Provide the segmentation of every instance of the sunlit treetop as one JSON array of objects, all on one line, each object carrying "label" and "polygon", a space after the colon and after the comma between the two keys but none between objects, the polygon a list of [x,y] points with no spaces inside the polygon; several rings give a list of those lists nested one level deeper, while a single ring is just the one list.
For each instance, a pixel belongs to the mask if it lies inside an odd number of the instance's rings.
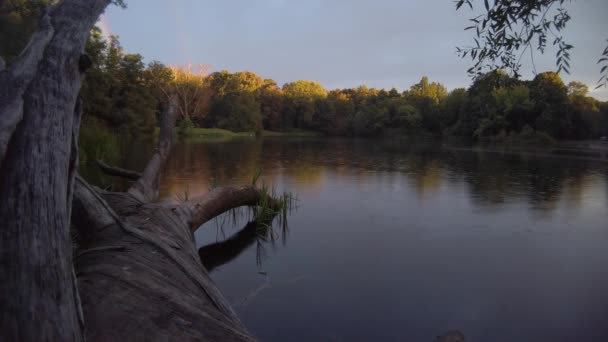
[{"label": "sunlit treetop", "polygon": [[581,82],[577,81],[572,81],[567,85],[568,89],[568,95],[571,96],[585,96],[589,93],[589,89],[587,85]]},{"label": "sunlit treetop", "polygon": [[[477,77],[488,70],[503,69],[509,70],[515,77],[519,77],[522,57],[529,52],[531,56],[534,70],[534,51],[544,53],[548,45],[554,46],[557,51],[555,57],[557,72],[569,73],[570,67],[570,51],[574,46],[565,41],[562,34],[571,18],[566,8],[572,2],[568,0],[483,0],[484,13],[471,19],[471,25],[464,29],[475,31],[474,46],[456,48],[460,57],[471,57],[474,64],[468,71],[473,77]],[[601,66],[600,77],[597,87],[608,86],[608,46],[603,52],[598,62]],[[456,10],[466,7],[473,9],[475,0],[456,0]]]},{"label": "sunlit treetop", "polygon": [[287,97],[296,97],[319,98],[323,98],[327,97],[327,91],[323,88],[321,84],[315,81],[301,80],[296,81],[288,83],[283,86],[283,91]]}]

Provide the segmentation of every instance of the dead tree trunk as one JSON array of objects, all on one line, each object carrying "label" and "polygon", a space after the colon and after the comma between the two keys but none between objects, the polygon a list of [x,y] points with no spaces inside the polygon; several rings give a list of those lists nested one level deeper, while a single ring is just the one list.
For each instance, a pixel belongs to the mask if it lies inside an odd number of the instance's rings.
[{"label": "dead tree trunk", "polygon": [[0,73],[0,262],[3,274],[0,284],[0,300],[2,313],[0,328],[3,341],[77,341],[83,339],[82,320],[72,262],[72,251],[69,230],[73,182],[77,164],[77,141],[80,116],[77,99],[83,77],[79,63],[89,31],[110,0],[64,0],[46,11],[28,45],[19,58]]}]

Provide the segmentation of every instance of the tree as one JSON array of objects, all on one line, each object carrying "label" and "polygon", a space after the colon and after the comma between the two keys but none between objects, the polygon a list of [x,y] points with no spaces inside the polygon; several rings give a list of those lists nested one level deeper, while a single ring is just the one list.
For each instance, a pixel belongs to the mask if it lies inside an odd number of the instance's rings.
[{"label": "tree", "polygon": [[583,82],[573,81],[568,84],[568,94],[569,102],[572,114],[575,133],[576,138],[582,139],[592,137],[597,138],[602,136],[602,114],[600,110],[600,102],[591,97],[587,96],[589,89]]},{"label": "tree", "polygon": [[421,115],[418,109],[411,105],[404,105],[399,107],[397,117],[398,118],[397,122],[400,126],[412,131],[418,129],[422,127],[423,120]]},{"label": "tree", "polygon": [[387,109],[377,105],[369,105],[355,114],[353,126],[356,134],[364,136],[374,136],[379,135],[386,126],[386,124],[389,118],[389,114]]},{"label": "tree", "polygon": [[125,118],[131,128],[130,131],[135,132],[139,131],[147,133],[153,132],[156,125],[156,120],[157,100],[152,94],[151,89],[158,85],[146,83],[145,67],[142,56],[138,54],[125,54],[122,59],[120,67],[121,87],[116,103],[115,111]]},{"label": "tree", "polygon": [[495,89],[493,93],[495,110],[506,120],[508,131],[515,131],[519,132],[525,125],[532,125],[533,112],[535,104],[530,97],[530,91],[528,86],[524,84],[518,84],[503,88]]},{"label": "tree", "polygon": [[555,72],[545,72],[537,75],[530,84],[530,94],[531,98],[535,103],[535,111],[538,115],[535,124],[535,129],[545,132],[555,138],[568,138],[572,137],[573,129],[570,116],[571,114],[568,109],[568,103],[567,88],[559,75]]},{"label": "tree", "polygon": [[447,89],[442,84],[434,82],[430,83],[428,77],[424,76],[419,83],[412,86],[409,91],[405,93],[405,98],[417,108],[422,118],[424,128],[429,131],[439,133],[440,129],[440,120],[438,112],[439,110],[438,105],[448,94]]},{"label": "tree", "polygon": [[39,16],[45,8],[51,1],[47,0],[8,0],[0,3],[0,56],[3,56],[9,63],[22,51],[30,36],[36,28],[37,20]]},{"label": "tree", "polygon": [[[570,50],[574,47],[563,38],[563,33],[571,18],[566,8],[570,1],[562,0],[484,0],[484,13],[469,20],[472,24],[464,29],[475,31],[475,46],[456,49],[462,58],[469,56],[475,64],[468,70],[472,76],[476,77],[484,73],[484,70],[506,69],[511,71],[517,79],[523,54],[530,51],[533,57],[534,50],[544,53],[547,48],[547,42],[551,42],[556,51],[556,64],[558,73],[562,71],[569,73],[570,65]],[[598,86],[608,86],[608,45],[603,51],[598,63],[602,65],[600,72],[601,76],[598,82]],[[475,0],[456,0],[456,10],[466,5],[472,10]]]},{"label": "tree", "polygon": [[0,240],[0,259],[5,279],[0,286],[0,300],[3,312],[0,330],[6,340],[60,340],[83,341],[83,328],[75,276],[72,261],[72,249],[69,231],[73,189],[77,163],[77,140],[82,108],[77,98],[81,86],[84,70],[79,62],[88,34],[110,0],[64,0],[43,14],[36,31],[17,62],[10,64],[6,71],[0,72],[0,115],[3,119],[0,132],[0,220],[3,224]]},{"label": "tree", "polygon": [[315,113],[315,103],[316,101],[327,97],[327,91],[318,82],[303,80],[293,82],[283,85],[283,92],[287,105],[292,107],[293,113],[294,127],[305,128],[311,128],[313,117]]},{"label": "tree", "polygon": [[276,84],[275,80],[266,79],[263,86],[259,91],[259,98],[261,110],[263,118],[263,127],[270,130],[280,130],[285,126],[282,120],[283,104],[283,94],[281,89]]},{"label": "tree", "polygon": [[211,93],[205,83],[205,79],[209,68],[207,65],[198,65],[195,70],[193,64],[188,64],[184,66],[171,66],[172,79],[168,84],[168,88],[164,91],[168,97],[175,95],[177,100],[178,108],[181,118],[187,120],[200,121],[204,120],[206,115],[209,111],[209,107],[211,98]]},{"label": "tree", "polygon": [[355,105],[348,93],[338,90],[329,92],[327,100],[329,102],[331,127],[326,131],[333,134],[342,135],[346,134],[349,127],[349,122],[353,121],[355,114]]},{"label": "tree", "polygon": [[83,100],[83,120],[86,126],[93,126],[99,123],[114,128],[123,127],[127,128],[133,133],[152,133],[156,124],[156,114],[162,97],[158,96],[158,89],[163,89],[163,83],[150,78],[143,61],[143,57],[138,54],[129,54],[124,52],[116,36],[109,37],[109,45],[97,27],[92,29],[85,48],[90,65],[81,93]]},{"label": "tree", "polygon": [[257,134],[261,134],[262,128],[262,115],[260,110],[260,106],[253,93],[247,92],[233,92],[221,98],[213,104],[213,112],[223,114],[218,117],[217,127],[231,130],[239,132],[244,132],[253,131]]},{"label": "tree", "polygon": [[441,116],[440,121],[442,129],[443,130],[454,125],[466,109],[468,102],[468,94],[465,88],[458,88],[451,91],[446,98],[442,101],[441,106]]},{"label": "tree", "polygon": [[437,104],[447,96],[448,92],[445,86],[439,83],[434,82],[430,83],[428,77],[424,76],[418,84],[411,86],[409,93],[410,98],[415,101],[419,99],[426,98],[431,99],[434,104]]},{"label": "tree", "polygon": [[581,82],[575,81],[571,81],[567,86],[568,92],[568,96],[572,97],[573,96],[585,96],[589,93],[589,89],[588,86]]}]

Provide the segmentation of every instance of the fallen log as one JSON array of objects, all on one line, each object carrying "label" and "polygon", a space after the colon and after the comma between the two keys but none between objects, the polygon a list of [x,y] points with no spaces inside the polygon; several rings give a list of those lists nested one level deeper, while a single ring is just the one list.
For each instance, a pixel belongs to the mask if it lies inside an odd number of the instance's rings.
[{"label": "fallen log", "polygon": [[157,204],[159,176],[171,149],[171,128],[175,122],[176,108],[171,104],[167,109],[157,149],[141,176],[130,189],[123,193],[101,191],[87,184],[81,177],[77,178],[74,195],[73,222],[78,231],[80,250],[75,257],[75,266],[86,325],[86,337],[91,340],[173,340],[246,341],[254,339],[247,331],[209,276],[201,261],[194,243],[193,232],[204,223],[231,209],[243,206],[257,206],[260,202],[269,203],[275,210],[281,207],[280,201],[269,197],[267,193],[252,186],[218,188],[201,197],[175,205]]}]

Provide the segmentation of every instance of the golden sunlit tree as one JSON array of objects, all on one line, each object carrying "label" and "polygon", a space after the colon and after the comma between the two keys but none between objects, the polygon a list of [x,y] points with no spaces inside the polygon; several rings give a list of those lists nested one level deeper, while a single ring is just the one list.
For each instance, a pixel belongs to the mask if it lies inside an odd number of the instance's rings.
[{"label": "golden sunlit tree", "polygon": [[193,120],[202,119],[208,113],[210,100],[210,93],[205,83],[206,78],[210,70],[210,66],[201,64],[196,67],[189,63],[183,66],[175,65],[170,67],[172,78],[164,91],[166,95],[175,95],[177,102],[177,108],[181,118],[185,120]]}]

